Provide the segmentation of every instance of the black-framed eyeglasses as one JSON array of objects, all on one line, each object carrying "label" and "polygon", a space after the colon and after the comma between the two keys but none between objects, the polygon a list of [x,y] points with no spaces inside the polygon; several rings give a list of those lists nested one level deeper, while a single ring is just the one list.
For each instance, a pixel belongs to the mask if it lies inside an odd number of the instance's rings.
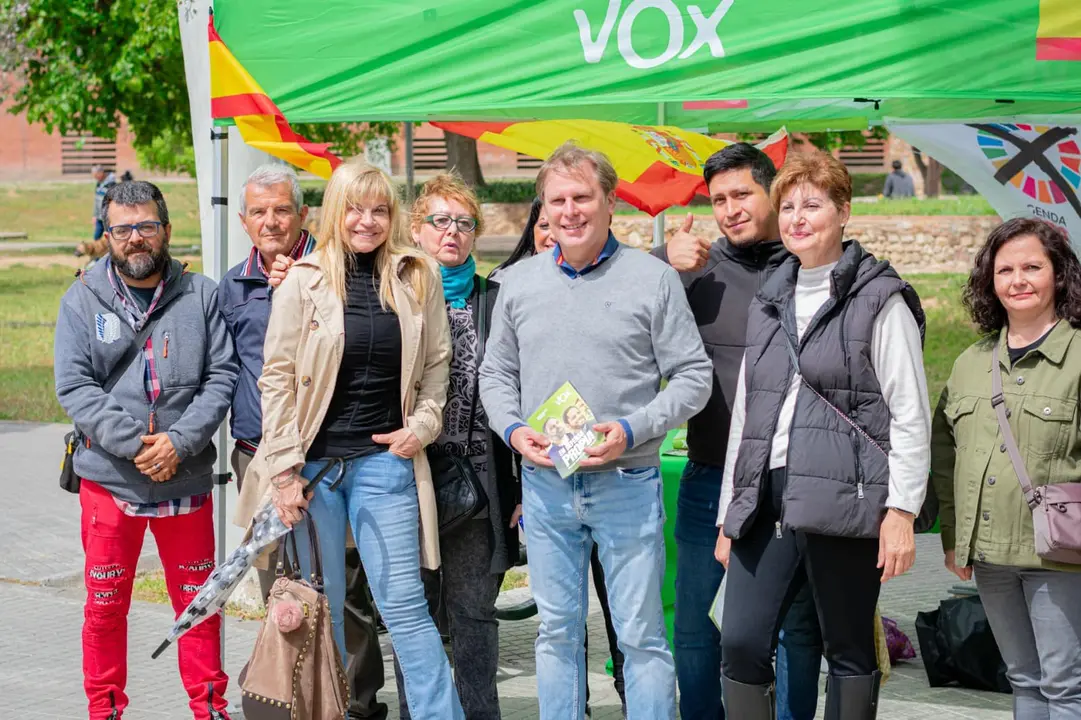
[{"label": "black-framed eyeglasses", "polygon": [[456,224],[459,231],[466,233],[472,233],[477,228],[477,220],[470,216],[453,217],[446,214],[439,213],[430,215],[425,218],[425,222],[442,231],[449,229],[452,223]]},{"label": "black-framed eyeglasses", "polygon": [[157,221],[145,221],[134,224],[124,224],[111,226],[107,228],[110,236],[120,241],[127,241],[135,230],[143,238],[152,238],[156,236],[163,224]]}]

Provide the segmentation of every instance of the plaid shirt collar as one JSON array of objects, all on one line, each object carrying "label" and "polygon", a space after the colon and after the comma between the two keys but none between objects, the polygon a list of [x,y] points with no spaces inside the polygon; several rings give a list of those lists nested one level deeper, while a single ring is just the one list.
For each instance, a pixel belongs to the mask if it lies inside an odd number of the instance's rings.
[{"label": "plaid shirt collar", "polygon": [[[242,275],[248,277],[269,277],[269,271],[266,267],[262,257],[257,248],[253,246],[243,269]],[[302,230],[299,238],[289,253],[291,259],[296,260],[312,251],[315,245],[315,237],[306,230]]]},{"label": "plaid shirt collar", "polygon": [[145,312],[140,307],[128,286],[119,275],[110,256],[106,260],[106,274],[112,288],[124,311],[125,318],[135,332],[139,332],[145,324],[155,309],[161,298],[169,279],[170,271],[170,265],[166,265],[152,299]]}]

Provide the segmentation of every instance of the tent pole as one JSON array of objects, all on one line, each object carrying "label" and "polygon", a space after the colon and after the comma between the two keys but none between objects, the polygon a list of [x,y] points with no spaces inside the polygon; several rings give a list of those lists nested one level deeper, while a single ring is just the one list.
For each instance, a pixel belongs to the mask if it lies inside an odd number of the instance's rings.
[{"label": "tent pole", "polygon": [[[665,241],[664,233],[665,223],[665,212],[663,211],[654,217],[653,228],[652,247],[655,248],[662,246]],[[666,121],[665,116],[665,106],[663,102],[659,102],[657,108],[657,125],[664,125]]]},{"label": "tent pole", "polygon": [[[211,128],[213,151],[213,173],[211,199],[214,227],[215,260],[213,268],[206,268],[219,283],[228,270],[228,211],[227,207],[228,187],[228,128]],[[216,505],[216,562],[219,567],[224,563],[226,555],[225,535],[227,526],[226,493],[230,478],[228,459],[229,436],[227,423],[223,422],[216,433],[217,457],[215,467]],[[221,625],[221,657],[224,668],[225,658],[225,637],[226,625],[223,618]]]},{"label": "tent pole", "polygon": [[414,167],[413,122],[404,122],[406,177],[406,192],[405,194],[407,203],[412,204],[415,184]]}]

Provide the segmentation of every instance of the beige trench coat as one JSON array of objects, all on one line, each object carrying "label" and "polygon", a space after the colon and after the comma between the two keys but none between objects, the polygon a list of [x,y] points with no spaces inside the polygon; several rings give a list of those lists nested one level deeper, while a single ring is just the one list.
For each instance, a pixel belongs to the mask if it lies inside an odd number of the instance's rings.
[{"label": "beige trench coat", "polygon": [[[331,401],[344,349],[344,306],[322,274],[318,252],[297,260],[274,295],[264,348],[264,367],[260,382],[264,437],[245,475],[234,523],[247,528],[256,510],[270,498],[270,478],[290,468],[302,468],[307,451],[320,428]],[[440,275],[434,261],[403,255],[394,264],[396,271],[391,284],[402,335],[401,399],[404,422],[425,447],[436,439],[441,431],[452,349]],[[421,562],[425,568],[439,568],[438,524],[434,487],[426,454],[421,450],[413,460],[419,507]],[[422,262],[430,269],[431,278],[423,308],[411,287],[401,280],[401,272],[406,262]]]}]

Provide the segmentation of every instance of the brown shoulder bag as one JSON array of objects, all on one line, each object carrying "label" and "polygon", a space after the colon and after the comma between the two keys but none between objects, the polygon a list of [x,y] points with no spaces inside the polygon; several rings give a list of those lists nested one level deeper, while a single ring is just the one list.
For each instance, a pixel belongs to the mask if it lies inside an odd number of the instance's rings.
[{"label": "brown shoulder bag", "polygon": [[239,676],[244,717],[248,720],[344,720],[348,702],[348,684],[333,637],[329,603],[323,591],[323,578],[317,533],[311,515],[305,513],[309,531],[312,574],[309,580],[302,580],[294,531],[280,541],[276,569],[277,577],[267,600],[267,613],[250,658]]}]

